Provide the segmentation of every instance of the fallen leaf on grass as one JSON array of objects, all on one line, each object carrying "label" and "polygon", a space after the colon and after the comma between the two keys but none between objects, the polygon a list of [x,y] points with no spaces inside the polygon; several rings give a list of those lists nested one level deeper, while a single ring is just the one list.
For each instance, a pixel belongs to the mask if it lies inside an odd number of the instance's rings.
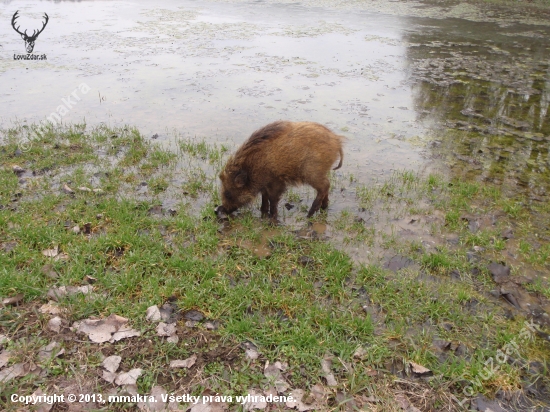
[{"label": "fallen leaf on grass", "polygon": [[28,364],[18,363],[11,366],[0,371],[0,383],[5,383],[15,378],[23,376],[32,375],[41,375],[44,370],[36,365],[32,366]]},{"label": "fallen leaf on grass", "polygon": [[11,352],[7,350],[2,350],[4,351],[0,352],[0,369],[4,367],[8,362],[11,354]]},{"label": "fallen leaf on grass", "polygon": [[110,342],[116,342],[120,340],[132,337],[137,337],[141,335],[139,331],[126,327],[125,328],[121,328],[120,330],[113,334],[111,339]]},{"label": "fallen leaf on grass", "polygon": [[51,301],[47,302],[49,303],[43,305],[39,308],[39,312],[44,314],[48,314],[57,315],[61,313],[62,313],[62,309],[58,306],[57,306],[55,302]]},{"label": "fallen leaf on grass", "polygon": [[148,308],[147,307],[146,315],[146,319],[150,321],[156,321],[161,320],[161,314],[159,309],[157,305],[155,305]]},{"label": "fallen leaf on grass", "polygon": [[[167,396],[167,391],[161,386],[155,386],[151,389],[151,393],[148,396],[146,402],[138,402],[137,406],[139,410],[144,411],[150,412],[163,411],[169,410],[178,410],[173,408],[178,406],[176,405],[168,405],[163,401],[163,397],[166,398]],[[153,398],[154,399],[150,399],[149,396]]]},{"label": "fallen leaf on grass", "polygon": [[410,403],[409,399],[403,394],[399,393],[395,395],[395,399],[397,403],[401,408],[402,409],[407,412],[420,412],[420,410]]},{"label": "fallen leaf on grass", "polygon": [[21,363],[20,363],[12,365],[12,366],[1,371],[0,372],[0,383],[5,383],[11,380],[12,379],[22,376],[25,374],[25,365]]},{"label": "fallen leaf on grass", "polygon": [[21,293],[20,293],[16,295],[15,296],[6,298],[2,300],[2,305],[5,306],[13,306],[17,305],[23,301],[24,297],[25,296]]},{"label": "fallen leaf on grass", "polygon": [[256,392],[255,390],[250,390],[248,394],[251,398],[251,400],[244,403],[243,408],[244,411],[251,411],[259,409],[262,410],[266,408],[267,407],[267,403],[265,400],[263,401],[259,399],[257,400],[253,398],[258,398],[264,395],[260,392]]},{"label": "fallen leaf on grass", "polygon": [[367,356],[368,352],[364,347],[360,346],[358,346],[353,355],[353,358],[360,359],[362,359],[366,354]]},{"label": "fallen leaf on grass", "polygon": [[102,374],[103,379],[110,383],[113,383],[117,377],[118,376],[117,373],[104,370],[103,369]]},{"label": "fallen leaf on grass", "polygon": [[65,352],[64,348],[59,349],[61,345],[60,344],[59,342],[53,341],[49,344],[39,349],[38,356],[39,360],[43,361],[49,359],[53,356],[58,357],[64,354]]},{"label": "fallen leaf on grass", "polygon": [[56,246],[55,247],[51,249],[47,249],[42,251],[42,254],[47,257],[56,257],[59,253],[59,248],[60,247]]},{"label": "fallen leaf on grass", "polygon": [[71,194],[71,195],[75,193],[73,189],[72,189],[66,184],[64,184],[62,190],[63,192],[67,194]]},{"label": "fallen leaf on grass", "polygon": [[336,402],[337,402],[341,409],[343,409],[347,411],[355,411],[358,409],[354,398],[346,393],[346,392],[341,391],[337,391],[335,398]]},{"label": "fallen leaf on grass", "polygon": [[49,289],[46,296],[56,301],[65,296],[77,294],[77,293],[88,294],[93,291],[93,286],[89,285],[79,286],[80,287],[73,286],[69,286],[53,287]]},{"label": "fallen leaf on grass", "polygon": [[411,369],[414,374],[418,376],[429,376],[433,375],[433,372],[427,368],[411,361],[412,362],[409,362]]},{"label": "fallen leaf on grass", "polygon": [[197,359],[197,355],[192,355],[192,356],[184,360],[174,360],[170,362],[170,368],[191,368],[195,363]]},{"label": "fallen leaf on grass", "polygon": [[[224,402],[208,402],[204,403],[199,403],[192,406],[189,412],[224,412],[229,409],[228,405]],[[209,389],[206,389],[202,394],[203,398],[207,396],[213,396],[217,394]]]},{"label": "fallen leaf on grass", "polygon": [[42,267],[41,272],[49,278],[52,279],[57,279],[59,276],[57,272],[56,272],[51,264],[47,264]]},{"label": "fallen leaf on grass", "polygon": [[173,323],[167,324],[163,322],[160,322],[157,327],[156,329],[158,337],[159,336],[164,336],[168,337],[167,341],[172,343],[176,343],[180,340],[179,339],[177,335],[176,323]]},{"label": "fallen leaf on grass", "polygon": [[112,343],[116,341],[127,337],[140,336],[140,332],[124,327],[129,320],[123,317],[113,314],[108,317],[103,319],[88,319],[74,323],[73,326],[78,332],[88,335],[91,341],[97,343],[101,343],[109,341]]},{"label": "fallen leaf on grass", "polygon": [[120,364],[122,358],[120,356],[116,355],[112,355],[104,359],[101,365],[103,368],[110,372],[116,372]]},{"label": "fallen leaf on grass", "polygon": [[264,371],[264,375],[270,382],[270,384],[274,385],[279,393],[285,392],[289,387],[281,372],[286,370],[286,364],[282,364],[282,363],[278,361],[270,365],[267,361]]},{"label": "fallen leaf on grass", "polygon": [[59,333],[61,329],[61,327],[63,323],[63,319],[61,319],[61,318],[57,316],[53,318],[48,322],[48,329],[54,332]]},{"label": "fallen leaf on grass", "polygon": [[304,398],[305,392],[300,389],[295,389],[289,394],[294,399],[291,401],[287,401],[285,404],[287,408],[296,409],[301,412],[312,410],[322,410],[321,406],[322,406],[320,399],[313,398],[311,403],[306,403]]},{"label": "fallen leaf on grass", "polygon": [[[38,402],[35,405],[35,409],[32,409],[38,412],[49,412],[53,407],[54,403]],[[35,399],[44,399],[42,398],[38,398],[46,395],[39,387],[31,396]]]},{"label": "fallen leaf on grass", "polygon": [[334,376],[331,371],[332,361],[329,357],[325,357],[321,362],[322,371],[323,371],[325,375],[324,376],[327,382],[327,385],[332,387],[337,386],[337,382]]},{"label": "fallen leaf on grass", "polygon": [[254,360],[258,358],[259,357],[259,353],[256,346],[252,342],[246,341],[241,344],[241,347],[245,349],[245,354],[248,359]]},{"label": "fallen leaf on grass", "polygon": [[184,319],[191,321],[199,322],[203,320],[204,318],[204,316],[200,311],[196,310],[189,310],[183,315]]},{"label": "fallen leaf on grass", "polygon": [[134,369],[129,370],[131,371],[121,373],[117,376],[115,380],[115,384],[119,385],[132,385],[136,384],[138,378],[141,374],[142,373],[142,369],[138,368]]}]

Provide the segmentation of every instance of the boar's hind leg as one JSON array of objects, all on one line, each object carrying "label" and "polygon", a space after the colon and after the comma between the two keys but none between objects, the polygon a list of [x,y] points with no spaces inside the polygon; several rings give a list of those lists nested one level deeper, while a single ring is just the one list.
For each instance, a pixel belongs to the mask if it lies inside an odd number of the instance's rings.
[{"label": "boar's hind leg", "polygon": [[322,200],[321,204],[321,208],[322,210],[326,210],[328,207],[329,199],[327,194]]},{"label": "boar's hind leg", "polygon": [[262,197],[261,212],[262,217],[266,217],[268,215],[269,211],[269,201],[268,194],[266,190],[262,190],[261,195],[262,193]]},{"label": "boar's hind leg", "polygon": [[328,196],[330,185],[330,181],[326,178],[312,186],[317,190],[317,195],[308,213],[307,217],[310,217],[322,207],[325,209],[328,207]]}]

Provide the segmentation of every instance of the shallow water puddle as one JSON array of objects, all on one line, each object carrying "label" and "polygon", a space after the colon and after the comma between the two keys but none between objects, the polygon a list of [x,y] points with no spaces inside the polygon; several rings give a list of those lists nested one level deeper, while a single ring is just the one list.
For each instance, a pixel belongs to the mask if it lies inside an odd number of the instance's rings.
[{"label": "shallow water puddle", "polygon": [[[48,118],[66,122],[85,121],[89,124],[136,125],[146,134],[158,134],[160,142],[176,135],[239,143],[258,127],[277,119],[321,121],[348,138],[345,169],[362,183],[396,169],[433,167],[421,154],[417,143],[437,139],[429,158],[444,156],[455,174],[519,187],[536,198],[544,198],[548,183],[548,138],[550,128],[548,109],[548,26],[511,23],[511,14],[495,8],[485,12],[473,5],[445,8],[430,3],[410,2],[406,4],[386,3],[351,5],[339,1],[291,3],[199,2],[166,0],[159,2],[131,1],[68,2],[48,3],[33,1],[18,2],[21,26],[31,28],[40,24],[44,11],[50,15],[49,24],[36,40],[34,54],[47,54],[47,61],[13,60],[13,55],[24,53],[23,41],[8,24],[0,25],[3,40],[0,63],[0,98],[3,104],[0,127],[9,127],[15,122],[35,122]],[[16,9],[10,1],[0,5],[0,19],[9,22]],[[517,13],[515,20],[534,23],[535,14]],[[86,95],[79,91],[82,83],[90,87]],[[78,98],[67,99],[76,89]]]}]

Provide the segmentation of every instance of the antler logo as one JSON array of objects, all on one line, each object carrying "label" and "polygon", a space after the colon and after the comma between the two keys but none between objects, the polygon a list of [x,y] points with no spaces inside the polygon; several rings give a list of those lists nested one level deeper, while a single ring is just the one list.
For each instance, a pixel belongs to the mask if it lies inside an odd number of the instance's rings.
[{"label": "antler logo", "polygon": [[16,21],[18,17],[18,11],[16,11],[13,16],[11,22],[12,26],[17,33],[20,34],[25,43],[25,47],[28,54],[33,52],[35,42],[39,34],[43,31],[47,24],[49,20],[48,14],[44,13],[45,20],[41,29],[37,31],[38,30],[33,30],[33,34],[29,36],[26,29],[23,33],[19,29],[20,26],[15,27]]}]

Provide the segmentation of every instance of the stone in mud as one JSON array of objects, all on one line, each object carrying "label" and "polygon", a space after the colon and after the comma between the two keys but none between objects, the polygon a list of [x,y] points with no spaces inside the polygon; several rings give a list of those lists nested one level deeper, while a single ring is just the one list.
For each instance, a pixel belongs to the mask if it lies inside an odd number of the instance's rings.
[{"label": "stone in mud", "polygon": [[511,228],[507,228],[502,231],[501,235],[504,240],[513,239],[514,237],[513,232]]},{"label": "stone in mud", "polygon": [[503,283],[509,280],[510,274],[510,268],[502,264],[496,263],[494,262],[490,264],[487,267],[492,276],[494,281],[499,284]]}]

